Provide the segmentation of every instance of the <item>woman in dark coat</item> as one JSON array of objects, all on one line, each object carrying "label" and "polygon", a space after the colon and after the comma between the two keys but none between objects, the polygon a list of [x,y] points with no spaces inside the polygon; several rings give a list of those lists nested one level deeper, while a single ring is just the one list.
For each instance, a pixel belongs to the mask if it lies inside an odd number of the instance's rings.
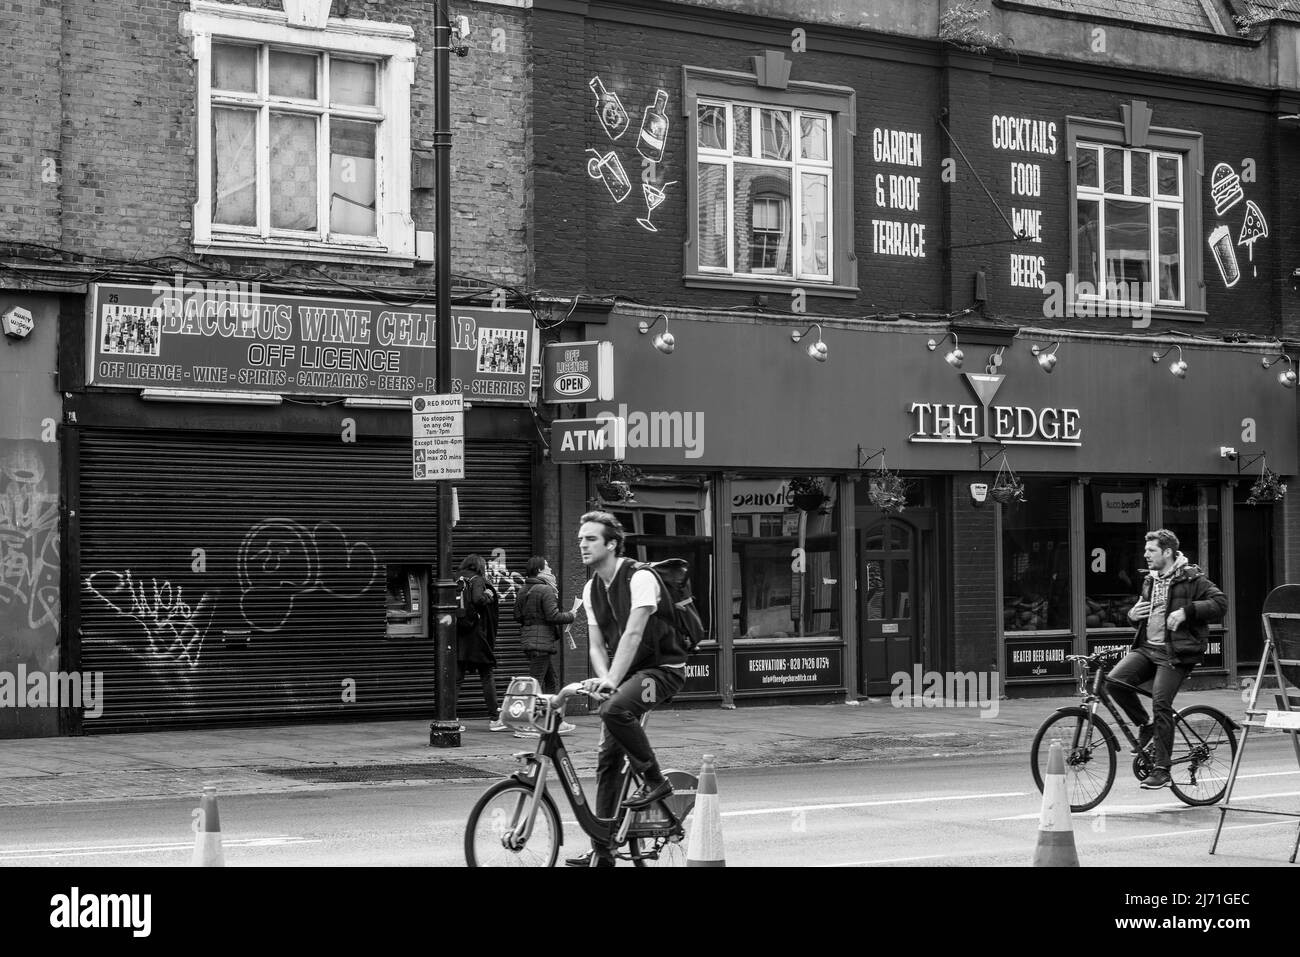
[{"label": "woman in dark coat", "polygon": [[457,626],[458,660],[457,683],[457,699],[467,673],[474,671],[479,675],[490,718],[489,731],[504,731],[508,729],[499,719],[499,707],[494,681],[493,669],[496,663],[494,648],[498,626],[499,596],[486,578],[486,562],[477,554],[470,554],[461,562],[458,583],[463,580],[473,620],[458,617]]},{"label": "woman in dark coat", "polygon": [[[576,612],[581,606],[581,600],[576,598],[570,612],[560,610],[556,580],[545,557],[535,556],[527,563],[525,582],[516,599],[516,617],[521,626],[521,643],[529,664],[530,674],[539,680],[545,693],[553,694],[558,690],[557,673],[558,654],[564,627],[574,622]],[[561,734],[575,729],[573,725],[566,722],[561,725]]]}]

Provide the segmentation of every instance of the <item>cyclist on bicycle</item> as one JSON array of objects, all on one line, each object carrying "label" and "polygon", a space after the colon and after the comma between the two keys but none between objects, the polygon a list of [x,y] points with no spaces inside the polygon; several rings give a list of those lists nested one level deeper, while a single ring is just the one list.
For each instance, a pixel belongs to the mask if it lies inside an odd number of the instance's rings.
[{"label": "cyclist on bicycle", "polygon": [[[1188,563],[1180,551],[1178,537],[1166,528],[1146,533],[1144,554],[1149,572],[1142,585],[1141,598],[1127,614],[1138,625],[1130,653],[1109,673],[1112,697],[1139,728],[1138,751],[1154,741],[1153,772],[1139,785],[1146,790],[1170,786],[1170,759],[1174,730],[1173,700],[1186,677],[1202,659],[1207,645],[1209,624],[1223,620],[1227,609],[1227,598],[1199,567]],[[1151,679],[1154,721],[1149,720],[1139,696],[1132,686],[1140,685]]]},{"label": "cyclist on bicycle", "polygon": [[[686,654],[671,624],[671,605],[653,572],[635,569],[632,560],[622,557],[625,532],[618,520],[609,512],[595,511],[580,516],[579,547],[584,565],[594,573],[582,593],[589,629],[589,656],[597,677],[586,679],[586,691],[608,695],[599,707],[602,727],[598,761],[595,813],[604,819],[616,816],[621,764],[625,755],[645,784],[624,802],[627,807],[643,808],[672,794],[672,787],[662,773],[641,723],[642,716],[677,693],[685,683]],[[591,853],[566,860],[572,866],[614,866],[610,845],[594,839]]]}]

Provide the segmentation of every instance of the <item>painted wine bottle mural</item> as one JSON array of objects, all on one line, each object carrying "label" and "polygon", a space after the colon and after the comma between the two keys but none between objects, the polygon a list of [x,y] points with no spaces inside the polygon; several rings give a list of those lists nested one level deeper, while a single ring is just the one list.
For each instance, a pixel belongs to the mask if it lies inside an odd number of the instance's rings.
[{"label": "painted wine bottle mural", "polygon": [[616,140],[626,132],[630,123],[629,117],[616,92],[606,89],[601,79],[598,75],[590,80],[589,85],[597,99],[596,110],[598,118],[610,139]]},{"label": "painted wine bottle mural", "polygon": [[657,89],[653,105],[646,108],[640,130],[638,150],[642,156],[656,163],[660,162],[664,154],[665,145],[669,122],[666,111],[668,98],[667,91]]}]

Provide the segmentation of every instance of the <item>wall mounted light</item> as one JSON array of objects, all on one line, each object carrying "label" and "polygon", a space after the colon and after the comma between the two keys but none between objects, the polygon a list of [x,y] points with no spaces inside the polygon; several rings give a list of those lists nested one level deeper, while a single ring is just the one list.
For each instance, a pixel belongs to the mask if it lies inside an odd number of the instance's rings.
[{"label": "wall mounted light", "polygon": [[1277,381],[1285,388],[1290,389],[1296,387],[1297,374],[1294,370],[1290,356],[1284,353],[1271,358],[1267,357],[1261,358],[1261,364],[1264,369],[1268,369],[1279,361],[1286,360],[1288,368],[1277,375]]},{"label": "wall mounted light", "polygon": [[1174,350],[1178,350],[1178,359],[1171,363],[1169,367],[1170,373],[1176,377],[1182,379],[1186,378],[1188,368],[1188,364],[1183,360],[1181,345],[1172,345],[1163,352],[1153,351],[1151,357],[1153,363],[1158,363],[1167,356]]},{"label": "wall mounted light", "polygon": [[652,341],[654,348],[666,355],[672,354],[675,348],[675,336],[668,330],[666,314],[661,313],[653,320],[649,322],[642,320],[638,326],[639,333],[643,335],[648,334],[661,319],[664,324],[664,331],[656,335]]},{"label": "wall mounted light", "polygon": [[1057,362],[1056,352],[1061,344],[1057,341],[1045,346],[1035,344],[1031,346],[1031,353],[1037,357],[1038,364],[1043,371],[1050,374],[1053,370]]},{"label": "wall mounted light", "polygon": [[141,390],[140,397],[145,400],[154,401],[233,404],[246,405],[280,405],[283,401],[281,394],[269,393],[245,393],[157,388],[146,388]]},{"label": "wall mounted light", "polygon": [[945,361],[955,368],[961,368],[965,356],[959,345],[957,335],[950,331],[937,341],[932,338],[927,342],[927,348],[932,352],[936,351],[939,346],[950,337],[953,341],[955,347],[944,356]]},{"label": "wall mounted light", "polygon": [[813,323],[808,328],[801,332],[797,330],[791,332],[791,340],[797,344],[815,328],[818,334],[817,341],[809,344],[806,349],[809,356],[819,362],[825,362],[828,358],[828,348],[822,339],[822,329],[819,323]]}]

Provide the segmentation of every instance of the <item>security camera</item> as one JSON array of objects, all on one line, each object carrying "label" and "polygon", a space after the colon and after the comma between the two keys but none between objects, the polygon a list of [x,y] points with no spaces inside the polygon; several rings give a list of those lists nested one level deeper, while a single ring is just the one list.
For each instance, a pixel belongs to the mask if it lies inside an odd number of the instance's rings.
[{"label": "security camera", "polygon": [[1220,454],[1221,458],[1231,461],[1236,461],[1238,457],[1238,454],[1235,448],[1223,446],[1225,447],[1220,447]]}]

